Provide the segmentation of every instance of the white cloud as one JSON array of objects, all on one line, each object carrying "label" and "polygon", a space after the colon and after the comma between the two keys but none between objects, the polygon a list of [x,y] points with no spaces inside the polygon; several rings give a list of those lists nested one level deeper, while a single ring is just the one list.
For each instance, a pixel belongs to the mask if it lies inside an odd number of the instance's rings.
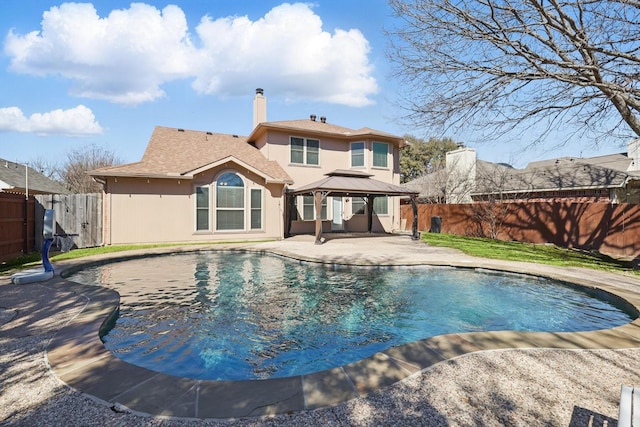
[{"label": "white cloud", "polygon": [[101,134],[103,130],[91,110],[83,105],[78,105],[77,107],[65,110],[58,109],[44,113],[35,113],[27,118],[19,107],[12,107],[0,108],[0,131],[10,131],[26,133],[33,133],[43,135],[59,134],[70,136],[81,136],[97,134]]},{"label": "white cloud", "polygon": [[254,23],[246,17],[223,18],[215,20],[205,16],[196,29],[202,45],[194,88],[201,93],[215,93],[235,95],[242,91],[246,92],[246,82],[255,82],[268,88],[270,93],[283,93],[292,98],[307,98],[347,105],[358,106],[371,104],[370,96],[378,91],[376,80],[371,75],[373,68],[368,62],[369,44],[359,30],[337,30],[332,34],[322,30],[322,20],[305,3],[279,5]]},{"label": "white cloud", "polygon": [[5,51],[11,58],[11,71],[36,75],[61,75],[73,81],[72,91],[74,95],[133,105],[154,100],[164,95],[163,84],[178,79],[193,78],[193,87],[198,93],[222,95],[245,95],[255,87],[261,86],[291,99],[310,99],[354,106],[372,104],[371,96],[379,90],[368,58],[369,43],[358,29],[335,30],[332,34],[323,30],[321,18],[305,3],[283,4],[274,8],[259,20],[252,21],[247,17],[203,18],[195,29],[199,42],[197,47],[192,43],[184,12],[178,6],[167,6],[162,11],[143,3],[133,3],[129,9],[112,11],[107,17],[100,18],[92,4],[65,3],[44,13],[41,31],[20,35],[10,31],[5,41]]},{"label": "white cloud", "polygon": [[185,15],[177,6],[167,6],[161,12],[152,6],[134,2],[128,10],[114,10],[105,18],[100,18],[92,4],[65,3],[44,13],[41,32],[32,32],[24,36],[9,32],[5,42],[5,52],[12,58],[10,69],[16,72],[38,75],[57,74],[73,80],[72,94],[82,97],[102,99],[121,104],[135,104],[153,100],[165,94],[160,87],[163,83],[189,76],[189,59],[192,55]]}]

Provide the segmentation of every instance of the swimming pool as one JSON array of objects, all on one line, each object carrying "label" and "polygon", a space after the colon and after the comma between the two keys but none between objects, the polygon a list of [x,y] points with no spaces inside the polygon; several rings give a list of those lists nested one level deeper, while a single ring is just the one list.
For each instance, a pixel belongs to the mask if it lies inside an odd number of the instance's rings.
[{"label": "swimming pool", "polygon": [[114,326],[103,338],[105,345],[117,356],[130,363],[157,371],[188,378],[237,380],[284,377],[305,374],[347,364],[393,346],[437,335],[454,332],[500,330],[543,331],[583,331],[609,328],[630,322],[634,317],[610,300],[602,300],[582,289],[549,280],[517,274],[501,274],[465,269],[418,267],[388,269],[350,268],[333,269],[322,265],[298,262],[276,256],[237,252],[201,252],[148,258],[109,264],[84,270],[68,277],[75,282],[107,286],[121,293],[120,315]]}]

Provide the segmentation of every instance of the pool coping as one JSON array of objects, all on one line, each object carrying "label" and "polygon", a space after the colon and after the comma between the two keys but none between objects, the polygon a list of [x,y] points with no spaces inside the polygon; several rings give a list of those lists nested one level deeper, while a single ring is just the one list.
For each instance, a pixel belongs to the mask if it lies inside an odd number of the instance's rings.
[{"label": "pool coping", "polygon": [[[169,418],[220,419],[256,417],[311,410],[337,405],[381,389],[419,373],[439,363],[474,352],[513,349],[617,349],[640,348],[640,318],[628,324],[611,329],[585,332],[519,332],[513,331],[458,333],[436,336],[387,349],[362,360],[343,366],[307,375],[263,380],[229,381],[196,380],[167,375],[129,364],[115,357],[104,346],[99,336],[100,331],[117,312],[120,294],[113,290],[71,282],[60,276],[79,267],[163,254],[218,250],[240,250],[258,253],[272,253],[297,260],[335,265],[349,265],[348,261],[336,262],[335,258],[293,253],[284,245],[230,245],[176,247],[99,256],[57,264],[55,279],[38,284],[78,294],[85,298],[86,303],[82,311],[61,328],[47,346],[46,359],[51,369],[62,382],[118,410]],[[378,260],[369,264],[372,268],[392,268],[406,266],[424,265],[504,271],[546,277],[600,290],[624,299],[640,313],[640,279],[626,275],[576,268],[560,268],[537,264],[507,262],[463,256],[456,252],[421,260],[391,261],[388,265]],[[368,265],[361,260],[350,265]]]}]

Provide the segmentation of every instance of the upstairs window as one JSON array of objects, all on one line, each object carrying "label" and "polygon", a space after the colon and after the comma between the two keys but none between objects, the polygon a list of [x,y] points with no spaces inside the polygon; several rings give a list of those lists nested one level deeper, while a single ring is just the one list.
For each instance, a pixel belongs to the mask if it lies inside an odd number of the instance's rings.
[{"label": "upstairs window", "polygon": [[294,164],[319,165],[319,140],[315,139],[308,139],[297,137],[290,137],[290,162]]},{"label": "upstairs window", "polygon": [[388,168],[388,143],[373,142],[373,167]]},{"label": "upstairs window", "polygon": [[351,168],[364,167],[365,165],[365,156],[364,152],[365,150],[365,146],[364,142],[355,142],[351,144]]}]

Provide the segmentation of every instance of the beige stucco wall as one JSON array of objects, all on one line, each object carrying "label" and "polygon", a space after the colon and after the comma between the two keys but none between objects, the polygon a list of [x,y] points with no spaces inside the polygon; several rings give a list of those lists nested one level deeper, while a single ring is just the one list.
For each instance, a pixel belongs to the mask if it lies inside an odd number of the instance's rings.
[{"label": "beige stucco wall", "polygon": [[[340,169],[359,171],[371,174],[373,179],[400,185],[399,162],[399,147],[383,139],[340,139],[323,136],[309,136],[320,141],[319,160],[320,165],[303,165],[290,163],[290,137],[297,137],[306,138],[305,134],[301,133],[276,132],[272,130],[255,144],[267,158],[280,163],[295,182],[289,187],[294,189],[325,178],[327,173]],[[391,232],[400,229],[400,202],[398,197],[389,197],[389,215],[376,215],[373,220],[373,232]],[[367,215],[352,215],[350,198],[344,198],[342,202],[344,231],[367,231]],[[388,168],[372,168],[373,156],[372,146],[374,141],[379,142],[389,143]],[[365,168],[351,168],[351,142],[365,142]],[[291,229],[292,234],[305,233],[313,233],[315,229],[315,221],[293,221]],[[323,222],[323,232],[331,232],[332,201],[328,200],[329,221]]]},{"label": "beige stucco wall", "polygon": [[[228,164],[197,175],[192,179],[108,178],[105,208],[105,216],[108,224],[105,228],[104,240],[106,244],[174,242],[236,240],[281,239],[284,234],[282,184],[266,184],[264,179],[233,164]],[[215,179],[224,172],[234,172],[243,178],[246,190],[246,202],[245,231],[215,231]],[[195,218],[195,186],[211,184],[209,217],[211,231],[196,231]],[[249,230],[249,188],[262,188],[262,230]]]}]

